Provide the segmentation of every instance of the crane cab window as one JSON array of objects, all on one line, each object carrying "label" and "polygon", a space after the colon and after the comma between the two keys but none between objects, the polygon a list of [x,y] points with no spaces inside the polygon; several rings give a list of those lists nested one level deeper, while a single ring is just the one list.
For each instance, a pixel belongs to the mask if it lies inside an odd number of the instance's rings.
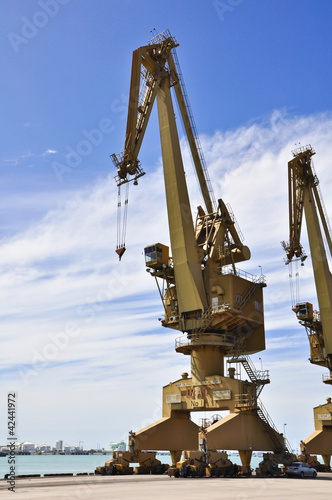
[{"label": "crane cab window", "polygon": [[159,244],[155,244],[144,248],[145,262],[147,267],[157,268],[162,267],[163,264],[167,265],[169,257],[169,250],[167,246]]},{"label": "crane cab window", "polygon": [[295,308],[293,309],[299,319],[304,319],[304,320],[313,318],[313,307],[311,303],[305,302],[307,303],[302,303],[296,304]]}]

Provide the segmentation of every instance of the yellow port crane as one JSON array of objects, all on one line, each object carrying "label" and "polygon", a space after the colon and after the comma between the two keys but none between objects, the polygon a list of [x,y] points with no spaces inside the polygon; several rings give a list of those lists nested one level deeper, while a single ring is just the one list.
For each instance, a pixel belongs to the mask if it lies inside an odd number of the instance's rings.
[{"label": "yellow port crane", "polygon": [[[327,215],[319,188],[319,182],[313,166],[312,156],[316,153],[310,144],[296,149],[292,152],[293,158],[288,163],[289,219],[290,238],[288,243],[282,242],[286,253],[286,265],[290,264],[294,260],[299,259],[303,265],[306,255],[300,242],[303,212],[305,216],[316,289],[319,307],[319,311],[314,311],[312,303],[306,302],[296,303],[293,308],[299,321],[305,328],[308,336],[310,348],[310,362],[328,368],[329,372],[323,375],[323,383],[332,384],[332,277],[329,266],[323,235],[324,234],[330,256],[332,256],[332,250],[331,231]],[[301,443],[302,450],[305,454],[316,453],[322,455],[326,464],[329,464],[332,451],[332,409],[331,398],[329,397],[326,404],[314,408],[315,432]]]},{"label": "yellow port crane", "polygon": [[[111,155],[117,170],[116,182],[119,188],[131,181],[137,184],[137,179],[144,175],[138,156],[153,104],[157,102],[171,249],[160,243],[154,243],[144,248],[146,267],[157,283],[165,314],[162,325],[184,333],[176,340],[175,351],[191,357],[191,376],[186,373],[163,388],[163,418],[145,428],[130,434],[130,461],[134,455],[139,463],[141,450],[170,450],[174,467],[184,450],[201,450],[239,449],[243,465],[249,467],[252,450],[284,452],[285,446],[283,436],[276,430],[258,398],[263,386],[270,381],[268,371],[256,371],[248,355],[265,349],[265,339],[262,290],[265,285],[265,277],[252,275],[237,269],[236,264],[250,259],[250,249],[245,246],[232,211],[221,199],[215,201],[201,147],[175,49],[179,45],[168,30],[157,35],[146,45],[133,52],[128,114],[124,150],[120,155]],[[192,216],[171,94],[172,88],[175,93],[191,152],[205,206],[198,206],[195,226]],[[226,418],[216,421],[200,434],[198,426],[190,418],[190,412],[228,410],[230,414]],[[226,376],[224,370],[224,358],[229,357],[228,362],[243,366],[246,372],[246,380],[241,380],[236,368],[230,367]],[[123,241],[116,250],[121,258],[125,249]]]}]

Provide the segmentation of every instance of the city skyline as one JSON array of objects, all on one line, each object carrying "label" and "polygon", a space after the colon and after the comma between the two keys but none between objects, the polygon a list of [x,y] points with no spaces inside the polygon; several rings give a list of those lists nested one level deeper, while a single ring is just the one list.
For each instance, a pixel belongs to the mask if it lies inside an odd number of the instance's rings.
[{"label": "city skyline", "polygon": [[[44,442],[42,444],[38,443],[34,443],[31,441],[15,441],[15,448],[20,451],[40,451],[44,452],[61,451],[92,451],[90,450],[100,451],[120,449],[125,449],[126,445],[124,441],[113,442],[109,443],[109,447],[105,448],[98,443],[95,447],[89,448],[84,448],[84,441],[80,441],[78,446],[73,444],[65,443],[61,440],[55,440],[53,446]],[[0,451],[3,451],[9,447],[9,444],[0,444]]]}]

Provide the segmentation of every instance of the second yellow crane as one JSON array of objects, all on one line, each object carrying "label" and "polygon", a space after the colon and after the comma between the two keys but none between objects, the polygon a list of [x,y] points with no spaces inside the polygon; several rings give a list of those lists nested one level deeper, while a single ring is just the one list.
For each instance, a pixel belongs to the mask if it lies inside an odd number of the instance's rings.
[{"label": "second yellow crane", "polygon": [[[305,328],[308,336],[310,348],[310,362],[328,368],[329,372],[323,375],[323,382],[332,385],[332,276],[330,270],[324,242],[325,237],[329,255],[332,256],[332,250],[331,231],[327,215],[319,189],[319,182],[313,166],[312,156],[316,153],[310,144],[293,150],[293,159],[288,162],[289,203],[289,220],[290,236],[289,243],[282,242],[286,252],[286,264],[290,264],[294,260],[299,259],[302,263],[307,258],[300,241],[303,213],[305,214],[312,263],[319,307],[319,311],[314,311],[311,302],[299,302],[294,305],[293,309],[299,321]],[[332,452],[332,408],[331,397],[327,397],[327,403],[314,408],[315,431],[300,444],[304,454],[319,454],[323,456],[325,464],[329,465]]]}]

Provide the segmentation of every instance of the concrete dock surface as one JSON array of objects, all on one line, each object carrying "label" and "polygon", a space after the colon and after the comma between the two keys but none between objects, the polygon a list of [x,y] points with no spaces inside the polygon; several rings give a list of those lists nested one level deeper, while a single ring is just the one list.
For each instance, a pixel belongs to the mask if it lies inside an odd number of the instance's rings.
[{"label": "concrete dock surface", "polygon": [[0,480],[0,499],[17,499],[50,500],[54,499],[65,500],[102,500],[145,499],[162,500],[166,499],[185,500],[205,499],[212,500],[249,500],[253,499],[272,500],[304,499],[311,500],[330,498],[332,489],[332,473],[320,473],[316,479],[308,478],[258,478],[254,476],[237,478],[171,478],[165,475],[160,476],[152,475],[114,476],[83,476],[44,478],[16,479],[15,493],[8,491],[8,484],[5,479]]}]

